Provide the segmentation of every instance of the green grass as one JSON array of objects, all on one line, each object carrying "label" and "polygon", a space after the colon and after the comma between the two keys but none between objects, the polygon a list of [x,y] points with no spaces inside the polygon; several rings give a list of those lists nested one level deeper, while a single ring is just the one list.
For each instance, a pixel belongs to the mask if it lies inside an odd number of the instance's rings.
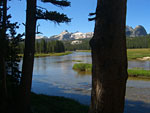
[{"label": "green grass", "polygon": [[73,62],[82,62],[82,60],[70,60]]},{"label": "green grass", "polygon": [[150,49],[129,49],[127,50],[128,60],[137,60],[137,58],[150,57]]},{"label": "green grass", "polygon": [[[127,49],[127,54],[128,60],[137,60],[138,58],[149,57],[150,57],[150,49]],[[61,53],[51,53],[43,54],[45,53],[35,54],[35,57],[39,57],[54,56],[61,56],[70,54],[73,52],[68,51],[67,52]],[[91,50],[77,50],[77,52],[91,52]],[[23,56],[23,54],[19,54],[19,56]]]},{"label": "green grass", "polygon": [[[134,69],[128,69],[128,72],[129,76],[134,77],[150,77],[150,70],[145,70],[136,68]],[[74,63],[73,69],[78,71],[79,73],[80,71],[83,72],[81,71],[87,72],[91,72],[92,68],[92,64],[84,63],[76,63],[75,65]]]},{"label": "green grass", "polygon": [[31,108],[33,112],[34,113],[88,113],[88,111],[89,107],[81,104],[78,102],[72,99],[65,98],[63,97],[49,96],[43,95],[39,95],[32,93],[31,98]]},{"label": "green grass", "polygon": [[68,51],[67,52],[57,53],[53,53],[41,54],[43,53],[39,54],[35,54],[35,57],[40,57],[53,56],[61,56],[71,54],[73,52]]},{"label": "green grass", "polygon": [[73,65],[73,69],[79,71],[91,71],[92,67],[92,64],[84,63],[77,63]]},{"label": "green grass", "polygon": [[[37,55],[37,53],[33,56],[37,57],[41,57],[54,56],[61,56],[71,54],[73,53],[70,51],[66,51],[68,52],[56,53],[38,53]],[[24,54],[20,54],[18,55],[22,57],[23,55]]]},{"label": "green grass", "polygon": [[128,69],[128,74],[132,77],[140,77],[141,76],[146,77],[150,77],[150,70],[140,70]]},{"label": "green grass", "polygon": [[[127,54],[128,60],[137,60],[137,58],[150,57],[150,48],[146,49],[127,49]],[[77,50],[77,52],[91,52],[91,50]]]}]

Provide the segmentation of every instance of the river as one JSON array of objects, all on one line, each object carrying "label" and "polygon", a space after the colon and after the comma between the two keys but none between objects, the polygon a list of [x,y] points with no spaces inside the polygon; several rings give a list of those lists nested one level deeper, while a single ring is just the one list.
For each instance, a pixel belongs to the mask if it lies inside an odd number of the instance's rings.
[{"label": "river", "polygon": [[[90,103],[91,81],[91,76],[85,73],[79,73],[73,70],[72,67],[74,64],[79,62],[76,60],[79,60],[86,63],[91,63],[91,54],[87,52],[73,52],[75,53],[63,56],[55,56],[47,57],[35,58],[34,65],[33,80],[32,87],[32,91],[39,94],[44,94],[48,95],[61,96],[72,98],[84,104],[85,104],[89,105]],[[125,113],[150,113],[150,81],[134,80],[128,80],[127,83],[126,99],[125,106]],[[128,64],[128,68],[139,68],[143,69],[150,70],[150,61],[129,61]]]}]

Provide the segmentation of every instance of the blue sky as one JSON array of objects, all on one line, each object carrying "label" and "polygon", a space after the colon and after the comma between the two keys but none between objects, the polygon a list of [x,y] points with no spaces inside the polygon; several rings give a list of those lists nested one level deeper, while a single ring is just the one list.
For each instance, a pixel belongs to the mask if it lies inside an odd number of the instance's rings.
[{"label": "blue sky", "polygon": [[[88,19],[88,14],[95,11],[96,7],[97,0],[70,0],[71,4],[71,7],[63,8],[58,7],[53,5],[49,3],[41,3],[40,0],[36,0],[38,1],[38,6],[41,6],[48,9],[48,10],[55,11],[55,10],[66,14],[72,19],[71,23],[67,24],[63,24],[57,25],[50,21],[38,20],[37,24],[38,23],[40,24],[39,31],[43,33],[44,36],[50,36],[58,34],[65,30],[67,30],[70,32],[74,32],[78,31],[83,32],[93,32],[94,30],[94,20],[93,22],[89,22]],[[127,7],[127,25],[132,26],[133,28],[137,26],[138,25],[143,25],[149,34],[150,30],[150,17],[149,12],[150,14],[150,7],[149,9],[150,4],[150,0],[128,0]],[[26,0],[10,0],[8,4],[11,8],[10,8],[8,14],[9,12],[12,16],[12,19],[10,19],[14,22],[16,22],[16,21],[20,23],[20,30],[19,28],[18,32],[24,32],[24,27],[21,23],[25,23],[26,13]]]}]

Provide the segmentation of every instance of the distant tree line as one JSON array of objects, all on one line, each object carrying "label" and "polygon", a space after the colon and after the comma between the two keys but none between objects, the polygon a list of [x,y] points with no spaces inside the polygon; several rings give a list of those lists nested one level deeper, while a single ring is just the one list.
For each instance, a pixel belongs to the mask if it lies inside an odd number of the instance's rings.
[{"label": "distant tree line", "polygon": [[[65,48],[63,43],[62,42],[57,40],[55,41],[48,41],[44,39],[40,39],[42,40],[36,40],[35,43],[35,53],[56,53],[65,52]],[[20,53],[23,53],[24,49],[24,44],[22,41],[19,45],[19,49]]]},{"label": "distant tree line", "polygon": [[71,41],[65,41],[63,42],[65,47],[65,50],[68,51],[82,50],[90,50],[90,47],[89,43],[90,39],[89,39],[80,40],[83,42],[79,44],[71,44]]},{"label": "distant tree line", "polygon": [[[134,38],[130,37],[127,37],[126,40],[126,44],[128,49],[141,48],[150,48],[150,36],[148,35],[149,36],[137,37],[132,37]],[[80,40],[83,42],[80,44],[71,44],[71,41],[65,41],[63,42],[65,46],[65,50],[68,51],[83,50],[90,50],[91,49],[89,43],[90,39],[89,39]]]},{"label": "distant tree line", "polygon": [[137,37],[131,38],[127,38],[126,42],[127,46],[127,48],[131,49],[132,48],[150,48],[150,36],[144,36],[142,37]]},{"label": "distant tree line", "polygon": [[[91,49],[89,43],[90,39],[79,40],[83,42],[79,44],[71,44],[72,41],[65,41],[51,40],[39,39],[41,40],[36,40],[35,43],[35,53],[56,53],[68,51],[83,50],[89,50]],[[141,48],[150,48],[150,36],[145,36],[141,37],[127,37],[126,40],[126,44],[128,49]],[[24,49],[24,42],[21,42],[19,45],[19,53],[23,53]]]}]

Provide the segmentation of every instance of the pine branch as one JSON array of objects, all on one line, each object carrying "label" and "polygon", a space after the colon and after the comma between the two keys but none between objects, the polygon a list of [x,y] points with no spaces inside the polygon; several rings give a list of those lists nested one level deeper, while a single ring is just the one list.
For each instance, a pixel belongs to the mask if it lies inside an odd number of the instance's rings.
[{"label": "pine branch", "polygon": [[96,13],[89,13],[89,17],[90,16],[96,15]]},{"label": "pine branch", "polygon": [[90,21],[96,20],[97,16],[96,13],[97,15],[96,11],[95,13],[89,13],[89,16],[91,16],[95,15],[96,16],[92,18],[88,18],[89,22]]},{"label": "pine branch", "polygon": [[92,18],[88,18],[89,22],[90,21],[96,20],[96,17]]},{"label": "pine branch", "polygon": [[66,7],[70,6],[70,2],[69,2],[66,0],[42,0],[40,1],[47,3],[45,2],[49,2],[55,5]]},{"label": "pine branch", "polygon": [[49,20],[59,24],[60,23],[68,23],[72,20],[69,18],[64,14],[62,13],[61,15],[59,12],[53,11],[48,11],[46,10],[45,12],[40,9],[37,9],[37,11],[36,18],[39,19]]}]

